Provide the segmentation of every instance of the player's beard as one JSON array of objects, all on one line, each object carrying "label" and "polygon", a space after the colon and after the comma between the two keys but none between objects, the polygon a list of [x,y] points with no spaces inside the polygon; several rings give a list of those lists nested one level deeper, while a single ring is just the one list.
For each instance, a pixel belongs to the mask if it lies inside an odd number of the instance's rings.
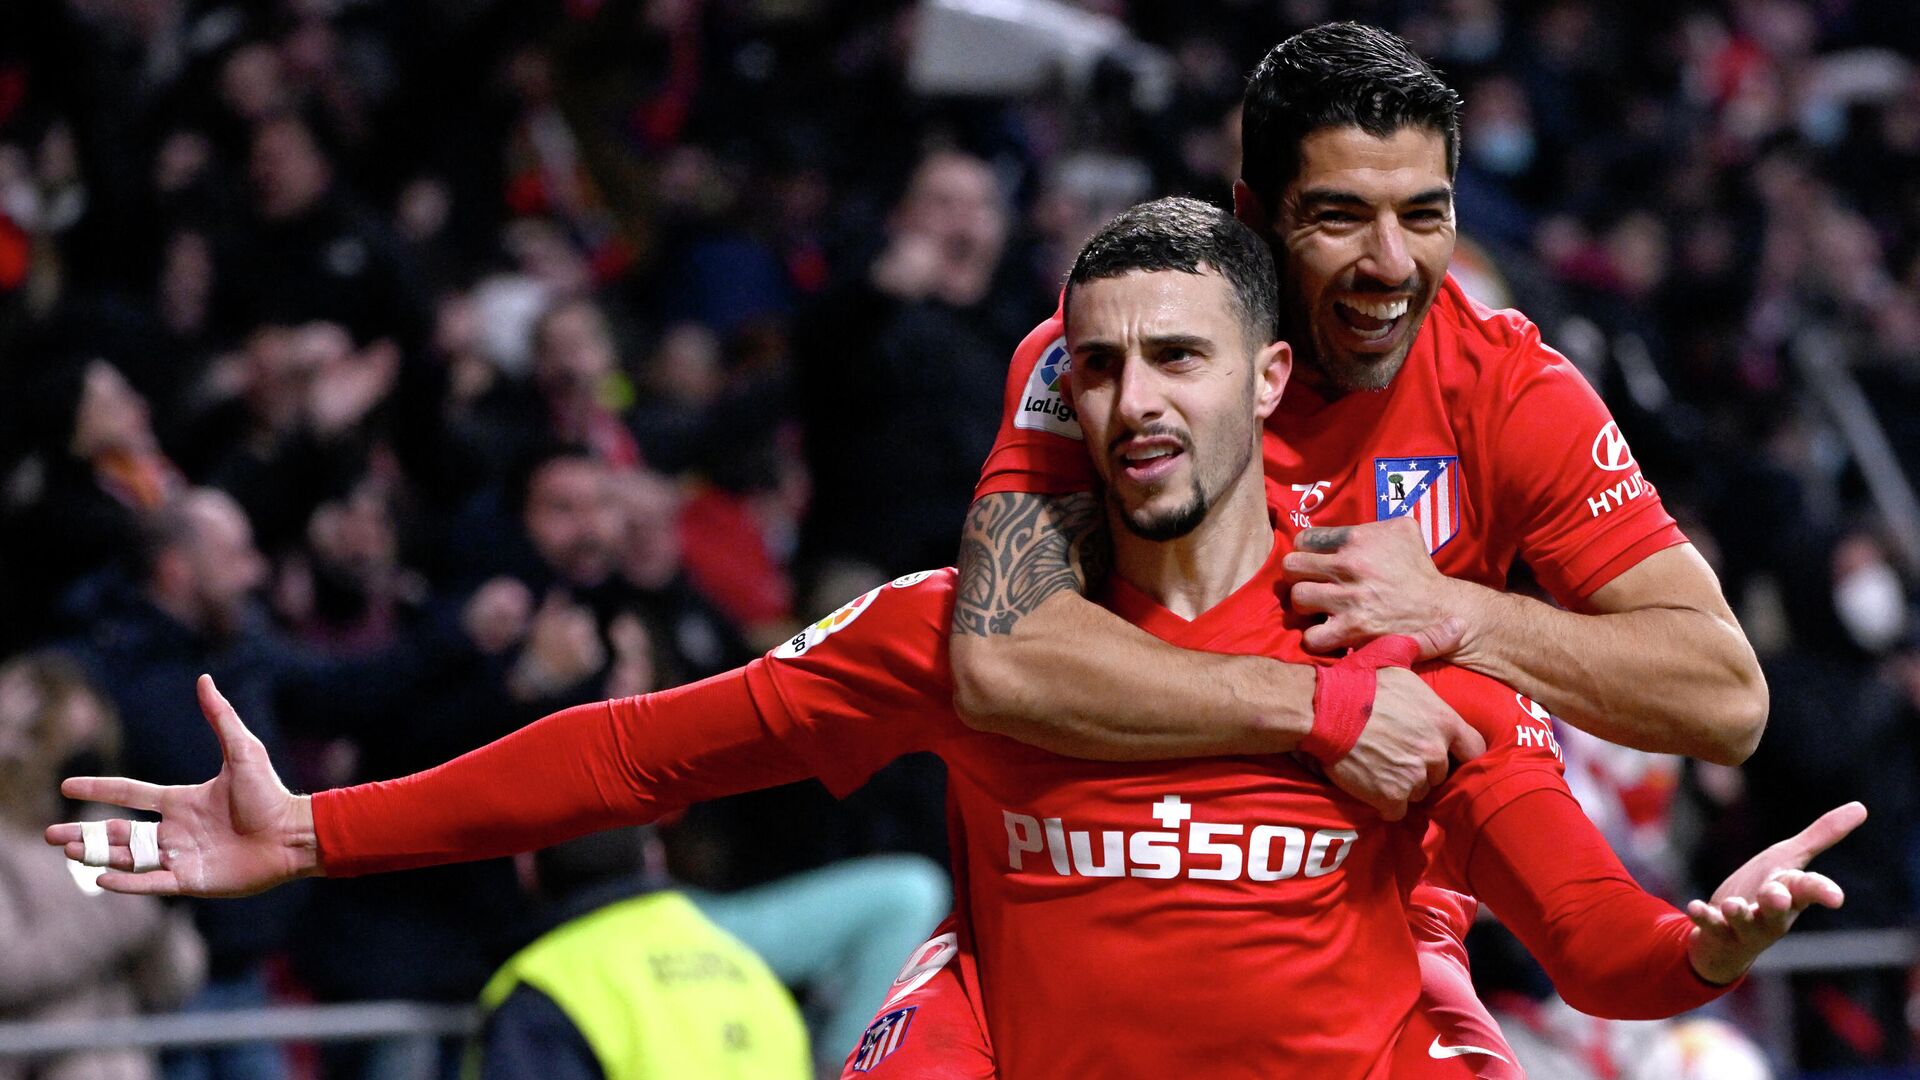
[{"label": "player's beard", "polygon": [[[1416,298],[1417,306],[1401,317],[1412,321],[1403,329],[1403,341],[1393,352],[1382,355],[1359,355],[1332,344],[1324,326],[1340,317],[1330,309],[1318,318],[1306,306],[1306,300],[1293,293],[1288,302],[1293,327],[1307,327],[1307,332],[1289,338],[1296,343],[1295,360],[1314,372],[1322,382],[1339,392],[1377,392],[1387,389],[1403,366],[1435,297],[1430,289],[1427,294]],[[1301,342],[1307,343],[1306,349],[1298,348]]]},{"label": "player's beard", "polygon": [[1130,532],[1144,540],[1157,543],[1175,540],[1185,536],[1194,530],[1210,511],[1212,502],[1196,474],[1189,501],[1169,512],[1154,514],[1146,512],[1130,512],[1118,506],[1120,519]]},{"label": "player's beard", "polygon": [[[1170,435],[1180,440],[1184,453],[1192,463],[1192,488],[1188,500],[1172,510],[1158,513],[1142,510],[1131,511],[1121,505],[1110,484],[1108,490],[1118,517],[1130,533],[1146,541],[1160,543],[1179,539],[1189,534],[1203,522],[1219,500],[1252,464],[1259,442],[1259,420],[1253,413],[1254,385],[1250,379],[1243,410],[1252,430],[1236,425],[1235,439],[1225,446],[1238,448],[1237,454],[1227,448],[1220,457],[1210,453],[1203,459],[1190,433],[1154,430],[1148,433]],[[1229,466],[1218,470],[1208,470],[1206,459],[1219,460]]]}]

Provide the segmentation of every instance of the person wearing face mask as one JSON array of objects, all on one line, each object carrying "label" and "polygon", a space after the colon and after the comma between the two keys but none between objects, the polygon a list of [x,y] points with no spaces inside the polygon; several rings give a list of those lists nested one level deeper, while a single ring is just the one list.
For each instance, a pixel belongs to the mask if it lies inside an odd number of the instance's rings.
[{"label": "person wearing face mask", "polygon": [[[1751,835],[1759,837],[1839,791],[1874,792],[1874,817],[1826,869],[1848,882],[1848,905],[1844,912],[1821,913],[1807,928],[1882,928],[1910,922],[1917,898],[1904,868],[1910,858],[1909,842],[1920,816],[1920,785],[1915,784],[1916,704],[1896,679],[1892,655],[1912,627],[1911,598],[1880,541],[1867,529],[1814,530],[1793,545],[1778,579],[1791,645],[1762,660],[1774,697],[1767,737],[1744,767]],[[1871,1016],[1886,1033],[1903,1030],[1904,973],[1822,976],[1804,989],[1813,1014],[1824,1018],[1802,1033],[1802,1061],[1828,1060],[1836,1064],[1861,1061],[1833,1021],[1839,1011]],[[1695,872],[1710,875],[1718,866],[1702,866]],[[1715,843],[1706,852],[1730,850]]]}]

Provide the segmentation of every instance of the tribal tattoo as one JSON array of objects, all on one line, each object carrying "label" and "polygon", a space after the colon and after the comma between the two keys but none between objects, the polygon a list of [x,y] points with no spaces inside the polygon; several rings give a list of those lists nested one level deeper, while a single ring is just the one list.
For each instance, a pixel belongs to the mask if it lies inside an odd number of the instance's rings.
[{"label": "tribal tattoo", "polygon": [[1064,589],[1083,594],[1104,577],[1110,563],[1110,537],[1099,496],[1086,492],[1055,496],[1014,493],[990,494],[976,499],[967,515],[960,554],[958,592],[950,633],[984,637],[1011,633],[1018,620]]}]

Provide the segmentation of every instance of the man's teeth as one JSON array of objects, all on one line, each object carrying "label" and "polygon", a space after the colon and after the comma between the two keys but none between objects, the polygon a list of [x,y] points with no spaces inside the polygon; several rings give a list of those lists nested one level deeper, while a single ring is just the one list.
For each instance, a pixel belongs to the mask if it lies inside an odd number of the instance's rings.
[{"label": "man's teeth", "polygon": [[1138,463],[1173,455],[1176,451],[1168,447],[1149,450],[1133,452],[1126,455],[1126,459],[1131,463]]},{"label": "man's teeth", "polygon": [[1409,306],[1409,301],[1404,298],[1379,302],[1371,302],[1354,299],[1342,300],[1343,304],[1358,313],[1375,319],[1386,320],[1395,319],[1405,314]]}]

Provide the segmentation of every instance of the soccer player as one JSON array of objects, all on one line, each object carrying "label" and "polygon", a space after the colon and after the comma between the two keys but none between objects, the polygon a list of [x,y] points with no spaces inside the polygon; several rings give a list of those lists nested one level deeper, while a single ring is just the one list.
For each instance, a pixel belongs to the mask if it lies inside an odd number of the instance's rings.
[{"label": "soccer player", "polygon": [[[1281,334],[1297,349],[1299,377],[1269,421],[1262,453],[1296,549],[1285,564],[1296,608],[1328,616],[1304,636],[1312,649],[1340,649],[1385,633],[1418,634],[1425,652],[1497,678],[1593,734],[1625,745],[1735,764],[1751,752],[1764,725],[1768,695],[1756,660],[1708,567],[1668,516],[1598,396],[1522,315],[1479,307],[1447,273],[1455,236],[1451,187],[1459,148],[1459,98],[1403,41],[1379,28],[1341,22],[1314,27],[1276,46],[1251,75],[1242,109],[1243,173],[1233,192],[1236,214],[1270,242],[1282,268]],[[1001,436],[986,465],[963,536],[951,653],[958,703],[968,724],[1068,754],[1109,761],[1312,749],[1316,678],[1311,667],[1185,651],[1136,630],[1079,595],[1104,566],[1105,521],[1073,403],[1062,393],[1069,356],[1059,311],[1022,341],[1010,370]],[[1473,745],[1446,704],[1405,672],[1381,670],[1372,717],[1355,748],[1323,764],[1334,783],[1396,818]],[[1463,939],[1477,905],[1442,861],[1413,903],[1430,1013],[1494,1046],[1498,1031],[1470,993]],[[1516,559],[1525,561],[1562,609],[1500,592]]]},{"label": "soccer player", "polygon": [[[1423,820],[1389,824],[1294,756],[1116,764],[1072,760],[965,727],[952,712],[942,652],[956,582],[952,571],[910,575],[861,597],[745,669],[673,691],[565,711],[443,767],[407,779],[296,798],[284,792],[232,711],[203,680],[203,701],[230,754],[229,767],[206,786],[164,789],[122,780],[70,780],[68,793],[161,812],[138,874],[129,823],[111,822],[109,889],[243,893],[307,872],[360,873],[517,850],[619,822],[645,820],[697,798],[816,774],[844,792],[899,752],[934,748],[950,764],[958,922],[949,967],[925,958],[928,975],[955,972],[972,1025],[936,1024],[935,1033],[972,1043],[1002,1075],[1386,1077],[1420,979],[1403,901],[1425,864]],[[1272,341],[1272,260],[1254,233],[1201,203],[1166,199],[1123,214],[1082,252],[1069,294],[1076,389],[1109,491],[1117,562],[1102,601],[1148,631],[1190,647],[1299,656],[1303,622],[1285,610],[1280,562],[1288,550],[1255,461],[1261,421],[1277,404],[1289,370],[1287,345]],[[1750,895],[1695,923],[1634,887],[1570,799],[1542,725],[1506,687],[1454,666],[1421,675],[1472,721],[1488,749],[1453,775],[1427,809],[1452,837],[1478,837],[1444,853],[1547,957],[1576,953],[1599,992],[1671,1012],[1712,998],[1810,902],[1838,903],[1834,884],[1785,862],[1743,870]],[[1323,722],[1310,737],[1331,758],[1361,733],[1375,663],[1411,660],[1411,642],[1397,637],[1325,666]],[[849,1065],[916,1076],[915,1005],[896,1004]],[[80,826],[60,825],[47,838],[87,856]]]},{"label": "soccer player", "polygon": [[[1456,663],[1499,679],[1590,733],[1623,745],[1737,765],[1759,740],[1768,705],[1762,673],[1708,566],[1673,523],[1598,396],[1521,314],[1478,306],[1446,272],[1456,236],[1451,187],[1459,151],[1459,98],[1406,43],[1380,28],[1338,22],[1308,29],[1273,48],[1251,75],[1243,104],[1243,176],[1233,189],[1235,212],[1275,249],[1283,290],[1279,334],[1295,348],[1297,376],[1265,433],[1264,467],[1285,501],[1281,526],[1297,543],[1286,567],[1297,606],[1329,617],[1306,634],[1310,649],[1333,650],[1385,633],[1420,633]],[[1060,313],[1033,330],[1014,354],[1001,436],[984,469],[962,540],[952,652],[960,709],[971,724],[1066,753],[1111,759],[1295,750],[1312,722],[1313,670],[1305,666],[1184,652],[1137,630],[1076,594],[1102,563],[1104,518],[1073,407],[1061,394],[1067,354]],[[1440,778],[1460,734],[1451,714],[1408,675],[1383,671],[1373,719],[1355,750],[1328,768],[1333,781],[1393,816]],[[1565,610],[1499,591],[1520,559]]]}]

